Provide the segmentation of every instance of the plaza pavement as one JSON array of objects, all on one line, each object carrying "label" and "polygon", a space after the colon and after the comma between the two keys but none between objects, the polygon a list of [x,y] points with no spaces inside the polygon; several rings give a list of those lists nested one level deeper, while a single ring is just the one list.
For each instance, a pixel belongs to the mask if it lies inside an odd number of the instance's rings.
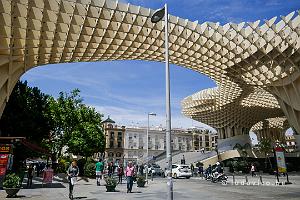
[{"label": "plaza pavement", "polygon": [[[195,199],[208,200],[250,200],[259,199],[268,200],[266,199],[279,200],[283,199],[288,200],[300,200],[300,175],[290,176],[290,181],[294,183],[291,185],[274,186],[276,180],[274,176],[267,175],[263,175],[264,185],[233,185],[231,175],[229,178],[229,184],[227,185],[215,184],[204,180],[199,177],[194,177],[188,180],[186,179],[178,179],[174,180],[174,199],[177,200]],[[149,181],[149,184],[144,188],[137,188],[134,183],[133,193],[126,194],[126,184],[117,185],[117,192],[107,194],[105,186],[96,186],[95,180],[91,179],[80,179],[75,187],[74,197],[77,199],[92,200],[132,200],[136,199],[151,200],[155,200],[166,199],[166,193],[167,189],[166,184],[166,179],[160,178],[156,178],[152,181]],[[18,194],[18,199],[47,200],[62,200],[68,199],[68,184],[61,182],[58,178],[51,186],[49,185],[42,187],[41,183],[35,178],[33,189],[22,189]],[[245,182],[245,176],[235,176],[235,182]],[[248,177],[248,182],[258,182],[258,177]],[[0,190],[0,200],[5,199],[6,195],[5,191]],[[270,184],[265,183],[270,182]]]}]

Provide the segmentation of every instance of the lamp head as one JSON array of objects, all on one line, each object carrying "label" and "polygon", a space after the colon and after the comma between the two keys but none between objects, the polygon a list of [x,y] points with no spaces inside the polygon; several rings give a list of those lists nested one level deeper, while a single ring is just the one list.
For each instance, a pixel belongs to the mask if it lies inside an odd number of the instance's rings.
[{"label": "lamp head", "polygon": [[163,18],[165,14],[165,7],[163,8],[161,8],[155,11],[153,14],[151,18],[151,22],[154,23],[156,23],[163,19]]},{"label": "lamp head", "polygon": [[150,112],[152,113],[148,113],[148,115],[155,116],[156,116],[156,113]]}]

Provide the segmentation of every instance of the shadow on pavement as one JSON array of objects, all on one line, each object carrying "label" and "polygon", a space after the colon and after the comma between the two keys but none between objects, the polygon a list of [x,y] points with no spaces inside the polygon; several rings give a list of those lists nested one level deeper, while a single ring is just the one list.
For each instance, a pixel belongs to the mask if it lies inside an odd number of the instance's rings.
[{"label": "shadow on pavement", "polygon": [[86,199],[88,197],[73,197],[73,199]]},{"label": "shadow on pavement", "polygon": [[24,195],[15,195],[17,196],[9,197],[7,196],[6,198],[10,199],[19,198],[29,198]]},{"label": "shadow on pavement", "polygon": [[22,184],[22,189],[33,189],[48,188],[66,188],[63,184],[59,183],[46,184],[38,183],[33,183],[31,187],[32,188],[27,188],[27,184]]},{"label": "shadow on pavement", "polygon": [[78,181],[84,180],[82,181],[89,182],[89,179],[86,177],[80,177],[79,176]]}]

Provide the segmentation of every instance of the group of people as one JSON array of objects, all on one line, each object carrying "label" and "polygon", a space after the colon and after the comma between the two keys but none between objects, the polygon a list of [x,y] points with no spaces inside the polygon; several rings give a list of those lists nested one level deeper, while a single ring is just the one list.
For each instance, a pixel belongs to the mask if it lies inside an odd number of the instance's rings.
[{"label": "group of people", "polygon": [[[137,173],[137,167],[135,166],[130,162],[129,162],[125,170],[124,169],[123,164],[119,164],[117,168],[118,183],[121,184],[122,184],[123,177],[125,174],[127,181],[127,193],[131,193],[132,191],[133,181],[134,177]],[[96,164],[96,178],[97,186],[99,186],[101,185],[100,181],[103,177],[105,167],[104,163],[101,158]],[[112,177],[115,171],[115,167],[113,164],[113,162],[107,164],[107,173],[109,177]]]},{"label": "group of people", "polygon": [[[97,186],[99,186],[101,185],[100,181],[105,173],[105,168],[107,169],[107,175],[110,177],[112,177],[114,174],[116,170],[116,168],[113,163],[114,162],[109,162],[106,167],[105,166],[105,165],[101,158],[96,164],[96,178]],[[124,168],[122,164],[119,164],[117,168],[118,183],[122,184],[122,182],[124,174]]]},{"label": "group of people", "polygon": [[43,174],[43,180],[45,176],[45,172],[48,171],[49,171],[50,168],[51,170],[51,165],[43,163],[42,165],[42,163],[36,164],[31,163],[28,168],[27,171],[27,188],[31,188],[32,186],[32,182],[33,178],[35,175],[35,173],[37,177],[40,177],[41,174]]},{"label": "group of people", "polygon": [[[124,169],[123,165],[121,164],[117,167],[118,183],[122,183],[123,176],[125,175],[127,180],[127,193],[132,193],[132,188],[133,186],[134,176],[138,174],[137,167],[132,164],[132,162],[129,162],[125,170]],[[105,165],[102,159],[98,159],[100,160],[95,164],[96,170],[96,182],[97,186],[101,186],[101,179],[103,179],[103,175],[105,174],[105,169],[107,170],[107,176],[112,177],[115,171],[115,167],[114,167],[113,163],[107,163],[109,164],[105,167]],[[69,198],[73,200],[73,194],[74,186],[77,180],[77,178],[79,174],[79,169],[77,165],[76,161],[73,161],[67,171],[69,186]]]}]

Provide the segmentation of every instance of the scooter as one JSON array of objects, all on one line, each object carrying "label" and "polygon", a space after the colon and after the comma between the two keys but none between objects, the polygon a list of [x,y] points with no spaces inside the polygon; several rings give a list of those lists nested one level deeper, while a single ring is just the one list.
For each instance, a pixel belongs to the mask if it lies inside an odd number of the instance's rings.
[{"label": "scooter", "polygon": [[212,177],[211,176],[211,180],[214,184],[215,183],[219,182],[223,184],[225,183],[226,185],[228,177],[223,173],[216,173],[218,172],[214,173]]},{"label": "scooter", "polygon": [[205,180],[209,181],[212,180],[212,176],[213,178],[212,174],[205,174]]}]

